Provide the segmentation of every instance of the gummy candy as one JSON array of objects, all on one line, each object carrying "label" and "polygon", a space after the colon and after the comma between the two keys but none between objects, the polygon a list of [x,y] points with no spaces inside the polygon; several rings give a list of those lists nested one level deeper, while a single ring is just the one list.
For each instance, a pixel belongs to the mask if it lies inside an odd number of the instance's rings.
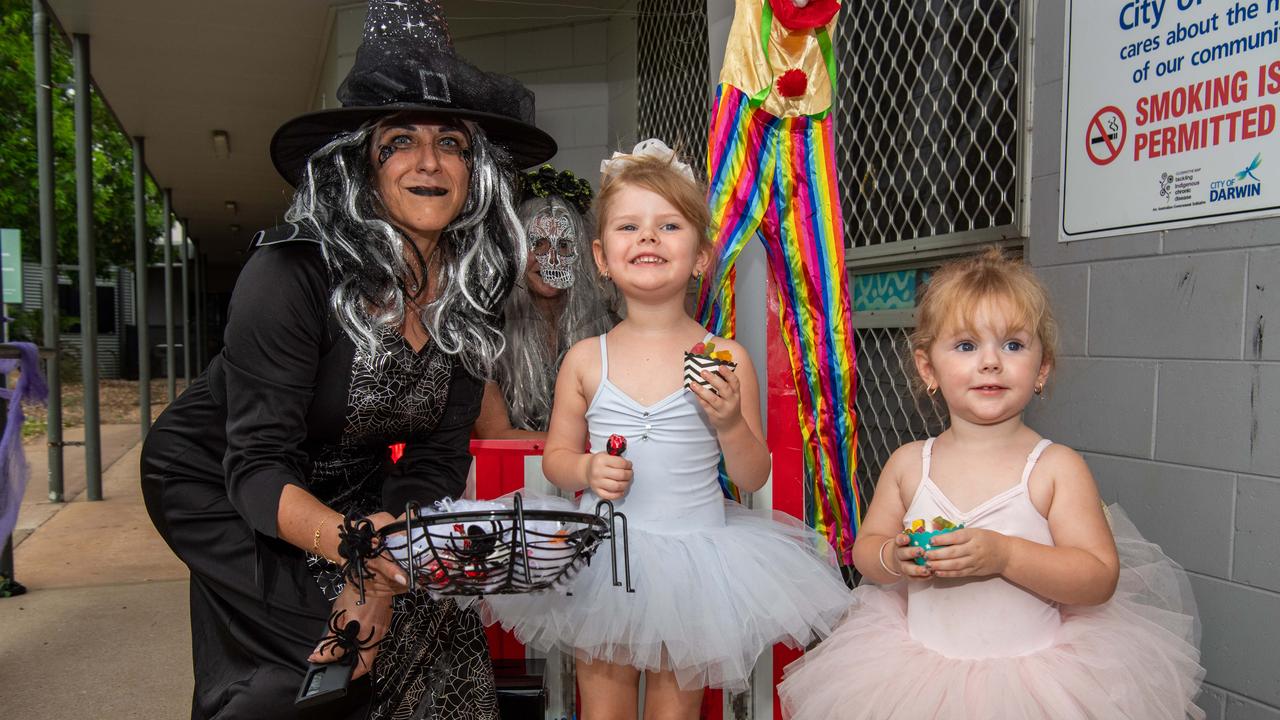
[{"label": "gummy candy", "polygon": [[696,355],[711,358],[723,362],[733,362],[733,357],[730,350],[716,350],[716,346],[714,342],[698,342],[693,345],[688,352],[691,355]]},{"label": "gummy candy", "polygon": [[[964,528],[963,523],[959,524],[954,523],[941,516],[932,519],[933,531],[925,530],[926,523],[922,518],[904,524],[912,546],[920,547],[927,551],[933,549],[932,540],[936,535],[952,532]],[[915,564],[923,566],[927,562],[924,556],[914,558]]]}]

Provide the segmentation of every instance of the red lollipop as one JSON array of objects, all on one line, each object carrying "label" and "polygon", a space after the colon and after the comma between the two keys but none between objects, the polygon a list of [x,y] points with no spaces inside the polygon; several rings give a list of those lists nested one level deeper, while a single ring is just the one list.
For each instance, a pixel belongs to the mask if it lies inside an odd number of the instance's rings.
[{"label": "red lollipop", "polygon": [[608,438],[606,450],[607,454],[613,456],[622,456],[627,447],[627,442],[625,437],[617,434],[613,434]]}]

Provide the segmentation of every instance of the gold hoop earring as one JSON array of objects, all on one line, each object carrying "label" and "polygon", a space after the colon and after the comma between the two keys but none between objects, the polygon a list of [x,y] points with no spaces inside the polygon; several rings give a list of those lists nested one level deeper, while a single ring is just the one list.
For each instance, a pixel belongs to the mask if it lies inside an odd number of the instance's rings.
[{"label": "gold hoop earring", "polygon": [[932,398],[937,394],[938,387],[934,385],[928,385],[926,390],[928,397]]},{"label": "gold hoop earring", "polygon": [[601,271],[601,278],[606,281],[610,280],[611,278],[609,271],[606,269]]},{"label": "gold hoop earring", "polygon": [[1037,382],[1034,388],[1034,392],[1037,396],[1041,396],[1043,392],[1045,385],[1043,381],[1039,381],[1041,382]]}]

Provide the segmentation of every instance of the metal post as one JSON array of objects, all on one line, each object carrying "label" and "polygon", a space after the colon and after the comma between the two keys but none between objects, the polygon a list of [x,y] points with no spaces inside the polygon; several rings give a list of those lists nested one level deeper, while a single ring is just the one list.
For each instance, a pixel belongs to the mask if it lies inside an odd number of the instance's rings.
[{"label": "metal post", "polygon": [[209,343],[209,329],[208,306],[209,302],[208,279],[208,253],[201,253],[200,258],[199,311],[201,338],[200,353],[202,368],[207,368],[210,362],[208,353]]},{"label": "metal post", "polygon": [[27,590],[15,580],[14,569],[12,535],[5,537],[3,548],[0,552],[0,597],[23,594]]},{"label": "metal post", "polygon": [[147,436],[151,424],[150,411],[150,381],[151,377],[148,302],[148,274],[149,246],[147,236],[146,209],[145,142],[144,137],[134,136],[133,143],[135,245],[135,284],[134,313],[137,336],[140,430],[142,439]]},{"label": "metal post", "polygon": [[188,218],[181,218],[181,247],[180,259],[181,265],[181,286],[182,296],[181,300],[182,320],[183,355],[183,376],[185,386],[189,386],[191,381],[192,351],[189,302],[190,291],[189,282],[188,251]]},{"label": "metal post", "polygon": [[172,403],[176,398],[176,361],[174,352],[175,334],[173,307],[173,280],[172,276],[173,264],[171,239],[173,231],[172,198],[172,190],[168,188],[163,190],[165,226],[163,249],[163,266],[166,349],[167,402]]},{"label": "metal post", "polygon": [[206,365],[205,293],[205,272],[207,260],[200,250],[198,242],[194,247],[195,272],[194,277],[196,290],[195,295],[195,333],[197,372],[202,372]]},{"label": "metal post", "polygon": [[80,296],[81,354],[85,435],[85,465],[88,500],[102,500],[97,354],[96,258],[93,219],[92,133],[89,35],[75,34],[73,38],[73,63],[75,75],[75,109],[76,184]]},{"label": "metal post", "polygon": [[59,368],[60,338],[60,314],[58,304],[58,257],[54,208],[53,146],[49,48],[49,19],[43,0],[33,0],[33,39],[35,59],[36,134],[37,138],[40,241],[41,254],[43,346],[52,352],[45,369],[49,393],[47,408],[47,438],[49,499],[54,503],[64,500],[61,383]]},{"label": "metal post", "polygon": [[[12,534],[7,532],[3,539],[3,544],[0,550],[0,597],[6,597],[12,594],[21,594],[21,586],[14,581],[14,568]],[[0,418],[0,436],[3,433],[7,419],[7,403],[0,397],[0,413],[3,413],[3,418]],[[0,388],[4,388],[7,384],[4,376],[0,374]],[[0,296],[3,291],[3,281],[2,274],[0,274]]]}]

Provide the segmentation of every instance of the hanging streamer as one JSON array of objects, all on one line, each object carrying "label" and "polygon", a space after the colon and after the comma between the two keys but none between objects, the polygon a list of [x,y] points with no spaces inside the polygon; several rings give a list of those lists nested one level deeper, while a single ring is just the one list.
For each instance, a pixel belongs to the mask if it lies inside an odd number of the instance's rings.
[{"label": "hanging streamer", "polygon": [[[712,213],[715,270],[699,287],[698,317],[716,335],[734,336],[734,265],[741,250],[757,233],[763,241],[770,268],[780,290],[780,323],[799,399],[796,416],[801,428],[807,521],[826,536],[848,564],[864,504],[853,481],[856,464],[855,369],[849,288],[845,269],[843,232],[834,155],[834,136],[827,91],[834,97],[835,63],[827,25],[803,32],[812,33],[811,51],[800,58],[780,58],[779,68],[770,59],[775,22],[768,0],[740,0],[713,109],[708,145],[709,202]],[[830,83],[807,98],[780,98],[773,93],[775,77],[802,63],[810,79],[825,71]],[[735,49],[735,37],[751,39]],[[785,117],[772,113],[784,108]]]}]

